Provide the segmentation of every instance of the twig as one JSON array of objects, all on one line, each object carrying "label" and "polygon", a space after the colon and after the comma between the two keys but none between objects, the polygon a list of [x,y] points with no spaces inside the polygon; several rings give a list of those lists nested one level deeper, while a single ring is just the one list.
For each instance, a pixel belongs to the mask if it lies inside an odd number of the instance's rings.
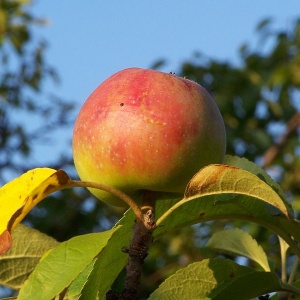
[{"label": "twig", "polygon": [[289,121],[285,132],[280,138],[279,142],[276,144],[271,146],[265,153],[263,157],[263,166],[264,168],[270,165],[271,163],[279,153],[283,147],[284,147],[292,133],[296,131],[296,130],[300,125],[300,112],[296,112]]},{"label": "twig", "polygon": [[148,250],[152,242],[153,238],[152,233],[156,226],[154,221],[155,211],[155,200],[150,192],[145,192],[142,207],[142,219],[137,218],[133,227],[131,240],[129,248],[123,248],[122,251],[129,254],[128,262],[126,266],[126,274],[124,286],[123,291],[119,293],[113,291],[109,291],[106,295],[106,300],[133,300],[137,299],[138,292],[144,261],[148,254]]}]

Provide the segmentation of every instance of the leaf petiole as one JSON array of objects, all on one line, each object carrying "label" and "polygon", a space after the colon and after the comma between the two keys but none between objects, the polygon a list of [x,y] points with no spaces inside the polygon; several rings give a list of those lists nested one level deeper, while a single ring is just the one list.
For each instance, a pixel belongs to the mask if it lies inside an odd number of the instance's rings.
[{"label": "leaf petiole", "polygon": [[99,183],[91,182],[76,180],[72,180],[68,183],[68,187],[78,187],[93,188],[102,190],[110,193],[114,195],[125,202],[125,203],[129,205],[138,219],[142,220],[143,218],[143,214],[141,209],[140,208],[133,199],[123,192],[113,187],[109,186]]}]

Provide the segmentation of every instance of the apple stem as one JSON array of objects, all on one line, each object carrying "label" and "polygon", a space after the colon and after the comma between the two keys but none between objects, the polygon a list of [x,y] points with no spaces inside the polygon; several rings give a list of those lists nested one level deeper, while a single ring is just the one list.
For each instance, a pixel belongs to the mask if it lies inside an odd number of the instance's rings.
[{"label": "apple stem", "polygon": [[68,185],[68,187],[78,187],[93,188],[102,190],[110,193],[114,195],[123,201],[130,206],[133,211],[138,219],[142,220],[143,218],[143,213],[141,209],[136,203],[133,199],[123,192],[113,187],[109,186],[99,183],[91,182],[76,180],[71,180]]},{"label": "apple stem", "polygon": [[143,201],[141,209],[142,213],[142,219],[136,218],[132,231],[132,235],[129,248],[123,248],[122,251],[129,254],[128,262],[126,266],[126,274],[124,286],[123,291],[119,293],[113,291],[109,291],[106,295],[106,300],[133,300],[137,299],[138,292],[144,261],[147,257],[149,248],[152,243],[153,239],[152,233],[156,226],[154,219],[155,213],[155,200],[151,192],[145,192]]}]

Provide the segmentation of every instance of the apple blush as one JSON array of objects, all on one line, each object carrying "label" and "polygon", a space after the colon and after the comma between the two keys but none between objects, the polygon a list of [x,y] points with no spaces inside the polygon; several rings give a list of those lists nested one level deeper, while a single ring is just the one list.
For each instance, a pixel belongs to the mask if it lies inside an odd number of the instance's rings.
[{"label": "apple blush", "polygon": [[[225,154],[226,142],[225,128],[222,117],[216,104],[207,91],[196,82],[170,74],[157,71],[137,68],[130,68],[115,73],[98,86],[82,106],[75,124],[73,136],[73,149],[74,163],[81,180],[100,183],[117,188],[130,196],[138,203],[146,192],[157,195],[157,199],[182,197],[186,186],[194,174],[205,165],[216,163],[222,163]],[[96,189],[89,189],[93,194],[104,202],[116,206],[126,206],[126,204],[109,193]]]}]

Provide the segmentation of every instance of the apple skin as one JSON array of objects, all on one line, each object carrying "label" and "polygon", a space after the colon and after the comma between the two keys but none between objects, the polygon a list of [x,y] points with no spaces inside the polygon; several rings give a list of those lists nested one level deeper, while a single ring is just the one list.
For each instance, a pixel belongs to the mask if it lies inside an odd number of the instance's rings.
[{"label": "apple skin", "polygon": [[[174,75],[152,70],[136,68],[130,68],[118,72],[111,76],[98,86],[85,102],[80,111],[75,124],[73,135],[73,149],[74,163],[81,180],[101,183],[117,188],[131,196],[135,201],[139,201],[145,191],[156,194],[158,198],[173,198],[182,197],[186,186],[193,175],[201,168],[212,163],[222,163],[225,154],[226,142],[225,128],[222,117],[217,106],[212,98],[205,89],[195,82]],[[100,190],[90,189],[93,194],[103,201],[115,206],[127,206],[123,202],[110,194]]]}]

